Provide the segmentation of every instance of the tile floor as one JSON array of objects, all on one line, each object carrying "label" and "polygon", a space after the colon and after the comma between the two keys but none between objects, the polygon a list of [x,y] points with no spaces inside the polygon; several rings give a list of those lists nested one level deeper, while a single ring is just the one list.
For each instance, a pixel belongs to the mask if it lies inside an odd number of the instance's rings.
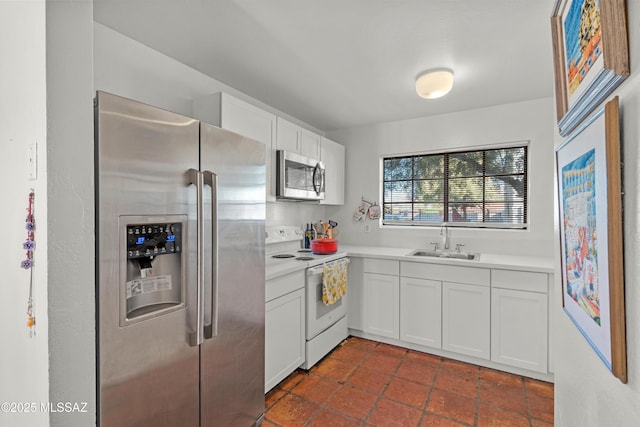
[{"label": "tile floor", "polygon": [[553,384],[359,338],[351,336],[308,372],[301,370],[296,371],[267,394],[264,427],[320,426],[325,427],[360,426],[478,426],[531,427],[554,426]]}]

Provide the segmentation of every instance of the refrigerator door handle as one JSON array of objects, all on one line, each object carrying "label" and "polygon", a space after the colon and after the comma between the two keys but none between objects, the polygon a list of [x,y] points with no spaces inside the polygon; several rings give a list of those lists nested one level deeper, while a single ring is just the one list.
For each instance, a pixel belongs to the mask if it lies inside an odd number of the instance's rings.
[{"label": "refrigerator door handle", "polygon": [[195,185],[197,192],[197,261],[196,290],[196,300],[195,309],[190,308],[188,312],[188,320],[191,331],[189,335],[190,345],[196,347],[204,342],[203,323],[204,318],[203,301],[203,286],[204,270],[203,253],[204,249],[203,228],[202,217],[203,219],[203,188],[204,184],[203,175],[199,170],[193,169],[187,170],[188,186]]},{"label": "refrigerator door handle", "polygon": [[208,185],[211,190],[211,245],[212,249],[211,258],[211,265],[212,271],[210,284],[208,284],[211,297],[211,300],[205,303],[210,304],[210,310],[204,310],[204,339],[209,339],[218,336],[218,241],[218,178],[216,174],[210,171],[203,171],[204,181],[204,185]]}]

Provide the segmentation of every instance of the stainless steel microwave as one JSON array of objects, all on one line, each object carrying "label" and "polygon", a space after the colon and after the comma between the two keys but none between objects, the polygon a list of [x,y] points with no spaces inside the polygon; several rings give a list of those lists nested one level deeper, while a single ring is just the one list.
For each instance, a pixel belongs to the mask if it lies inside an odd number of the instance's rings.
[{"label": "stainless steel microwave", "polygon": [[325,198],[325,167],[322,161],[314,159],[295,153],[289,152],[282,150],[277,150],[276,155],[276,196],[279,198],[301,200],[321,200]]}]

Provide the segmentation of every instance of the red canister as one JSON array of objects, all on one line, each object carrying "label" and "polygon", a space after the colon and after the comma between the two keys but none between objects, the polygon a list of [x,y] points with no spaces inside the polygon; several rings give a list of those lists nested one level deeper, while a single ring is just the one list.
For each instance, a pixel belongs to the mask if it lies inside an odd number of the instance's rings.
[{"label": "red canister", "polygon": [[310,248],[312,253],[317,254],[332,254],[337,252],[338,248],[338,243],[335,239],[325,238],[320,238],[311,241]]}]

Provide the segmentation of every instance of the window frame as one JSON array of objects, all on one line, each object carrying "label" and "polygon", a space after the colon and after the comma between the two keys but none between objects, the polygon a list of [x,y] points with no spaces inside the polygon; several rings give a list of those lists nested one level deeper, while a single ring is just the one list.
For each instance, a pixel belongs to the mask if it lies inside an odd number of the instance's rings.
[{"label": "window frame", "polygon": [[[454,227],[474,229],[507,230],[527,231],[530,227],[530,216],[531,208],[529,172],[531,157],[529,140],[511,142],[479,146],[472,146],[453,149],[432,150],[401,154],[386,154],[380,156],[380,178],[379,182],[381,206],[380,226],[385,228],[438,227],[445,223],[450,227]],[[524,222],[520,224],[489,222],[473,222],[453,221],[431,222],[419,222],[400,220],[384,220],[384,213],[385,204],[384,195],[386,181],[384,176],[385,168],[385,160],[411,158],[423,156],[445,155],[443,197],[442,201],[444,213],[448,213],[449,200],[449,179],[458,177],[450,177],[446,159],[447,155],[482,151],[484,156],[486,151],[501,149],[512,149],[514,148],[525,148],[524,183],[524,207]],[[487,175],[483,165],[482,179],[492,175]],[[486,192],[483,196],[483,204],[487,202]],[[412,200],[406,204],[413,206],[416,201]],[[412,175],[411,182],[416,180]]]}]

